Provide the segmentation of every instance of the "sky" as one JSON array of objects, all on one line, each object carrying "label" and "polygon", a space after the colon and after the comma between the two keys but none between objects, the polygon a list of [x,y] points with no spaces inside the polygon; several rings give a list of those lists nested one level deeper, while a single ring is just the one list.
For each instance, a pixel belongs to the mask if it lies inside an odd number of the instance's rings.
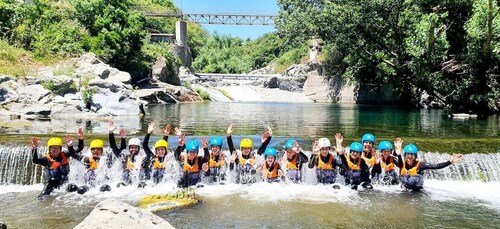
[{"label": "sky", "polygon": [[[278,9],[276,0],[174,0],[175,5],[185,13],[230,13],[239,14],[262,15],[277,15]],[[264,34],[270,32],[274,32],[275,30],[274,26],[263,26],[253,25],[249,26],[239,25],[214,25],[202,24],[200,25],[212,34],[216,32],[219,34],[227,34],[236,37],[255,39]]]}]

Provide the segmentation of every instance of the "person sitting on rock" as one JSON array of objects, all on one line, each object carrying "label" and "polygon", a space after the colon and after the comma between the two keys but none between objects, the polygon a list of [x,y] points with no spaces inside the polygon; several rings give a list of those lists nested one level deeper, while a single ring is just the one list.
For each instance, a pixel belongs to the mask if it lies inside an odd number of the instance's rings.
[{"label": "person sitting on rock", "polygon": [[277,182],[281,181],[279,180],[283,178],[284,178],[281,168],[280,164],[276,161],[277,155],[277,151],[275,148],[269,147],[265,150],[264,154],[265,160],[262,164],[262,165],[258,170],[258,172],[261,172],[264,180],[270,183]]},{"label": "person sitting on rock", "polygon": [[337,172],[336,168],[340,167],[342,165],[332,152],[330,154],[331,144],[328,138],[321,138],[313,143],[313,147],[311,159],[309,163],[308,167],[312,169],[312,168],[316,167],[316,172],[318,183],[325,184],[333,184],[333,189],[338,189],[341,187],[337,184],[335,184],[336,180]]},{"label": "person sitting on rock", "polygon": [[282,164],[285,169],[285,172],[289,180],[295,183],[300,183],[302,180],[302,165],[308,162],[308,157],[304,153],[300,151],[300,145],[294,139],[289,139],[285,144],[285,155],[284,153]]},{"label": "person sitting on rock", "polygon": [[[388,141],[380,141],[377,151],[375,155],[375,164],[372,170],[372,174],[375,173],[375,175],[371,178],[380,182],[385,185],[397,185],[399,182],[398,174],[395,169],[396,156],[392,155],[393,148],[392,144]],[[381,181],[379,178],[383,171],[383,176]]]},{"label": "person sitting on rock", "polygon": [[148,126],[148,130],[146,135],[143,141],[143,146],[146,156],[143,161],[139,179],[141,180],[139,187],[144,187],[145,183],[145,180],[149,180],[151,177],[151,171],[152,173],[153,181],[156,185],[163,180],[164,175],[166,166],[168,162],[166,156],[168,152],[168,135],[170,132],[170,125],[167,125],[164,130],[164,134],[163,139],[156,141],[154,147],[155,151],[154,155],[148,145],[149,139],[155,127],[155,123],[151,122]]},{"label": "person sitting on rock", "polygon": [[[232,123],[228,128],[227,134],[227,138],[229,149],[231,153],[230,160],[230,171],[236,169],[236,183],[246,184],[247,183],[253,183],[257,180],[255,178],[256,170],[256,162],[255,156],[253,150],[253,143],[251,139],[247,138],[242,139],[240,143],[240,148],[241,154],[239,154],[234,147],[231,135],[233,131]],[[264,151],[267,147],[272,137],[272,130],[269,126],[267,131],[263,133],[261,140],[262,144],[257,151],[257,155],[262,155]]]},{"label": "person sitting on rock", "polygon": [[[398,161],[396,164],[400,169],[400,177],[402,185],[406,188],[414,191],[418,191],[423,188],[424,178],[424,171],[430,169],[441,169],[446,167],[457,162],[462,158],[462,154],[453,154],[449,161],[444,162],[435,164],[427,163],[423,161],[417,159],[418,155],[418,150],[417,146],[413,144],[406,144],[403,150],[401,148],[403,142],[401,138],[397,138],[395,142],[396,153],[398,156]],[[401,157],[402,151],[404,155],[404,161]]]},{"label": "person sitting on rock", "polygon": [[[185,136],[182,134],[179,139],[177,148],[175,152],[174,157],[181,163],[182,169],[182,175],[178,183],[178,188],[186,188],[190,186],[196,185],[200,182],[201,178],[201,171],[207,172],[209,167],[208,164],[210,155],[208,149],[208,143],[205,137],[202,138],[202,146],[204,150],[204,156],[198,156],[199,150],[199,145],[197,141],[191,140],[185,143]],[[186,155],[180,155],[184,148],[186,151]]]},{"label": "person sitting on rock", "polygon": [[225,182],[225,169],[226,167],[224,154],[221,152],[222,146],[222,138],[218,137],[212,137],[209,142],[210,151],[209,168],[205,175],[209,177],[209,182],[213,183],[214,182],[219,182],[220,184],[224,184]]},{"label": "person sitting on rock", "polygon": [[370,170],[366,160],[361,157],[363,150],[363,145],[358,142],[354,142],[350,144],[348,156],[345,153],[345,149],[342,148],[343,136],[338,132],[335,137],[336,137],[336,150],[339,154],[343,165],[346,170],[345,176],[345,183],[350,184],[352,189],[357,190],[359,185],[366,189],[373,189],[370,178]]},{"label": "person sitting on rock", "polygon": [[[39,200],[50,194],[54,189],[58,188],[68,181],[68,175],[70,171],[69,158],[72,157],[77,158],[77,154],[83,150],[83,129],[79,128],[77,132],[79,137],[78,147],[76,152],[73,147],[73,141],[71,137],[67,135],[65,139],[68,149],[67,153],[62,150],[62,139],[55,137],[50,138],[47,143],[47,153],[42,157],[38,157],[38,148],[40,145],[40,140],[36,137],[31,137],[31,142],[33,159],[32,163],[44,166],[46,179],[46,183],[42,191],[38,196]],[[67,188],[68,191],[76,191],[76,185],[70,184]]]}]

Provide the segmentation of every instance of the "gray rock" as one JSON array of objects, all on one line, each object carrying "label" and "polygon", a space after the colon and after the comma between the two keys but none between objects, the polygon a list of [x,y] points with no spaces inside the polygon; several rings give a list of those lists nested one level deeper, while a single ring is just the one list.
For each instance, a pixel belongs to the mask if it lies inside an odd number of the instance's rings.
[{"label": "gray rock", "polygon": [[89,82],[89,86],[96,88],[103,88],[108,89],[112,92],[115,93],[119,92],[119,89],[120,85],[118,85],[112,82],[104,80],[97,79],[93,79]]},{"label": "gray rock", "polygon": [[163,219],[148,211],[134,207],[128,204],[117,201],[119,200],[107,199],[98,204],[94,209],[81,223],[74,227],[75,229],[82,228],[140,228],[144,229],[165,228],[175,228]]},{"label": "gray rock", "polygon": [[35,102],[50,94],[51,92],[43,87],[42,85],[30,85],[22,87],[18,89],[19,96],[22,100],[27,101],[33,101]]},{"label": "gray rock", "polygon": [[76,83],[74,79],[74,78],[68,76],[60,75],[59,76],[47,77],[42,78],[42,85],[49,85],[54,88],[53,89],[52,93],[53,91],[54,94],[63,96],[68,93],[75,93],[77,92]]},{"label": "gray rock", "polygon": [[272,77],[268,82],[264,83],[264,87],[273,88],[277,88],[279,87],[278,78],[276,77]]},{"label": "gray rock", "polygon": [[153,79],[166,83],[174,85],[181,85],[181,82],[178,76],[176,71],[177,69],[173,63],[167,64],[166,62],[167,60],[163,57],[159,57],[155,62],[152,68],[152,73]]},{"label": "gray rock", "polygon": [[1,75],[0,78],[0,84],[4,82],[8,81],[12,79],[11,77],[5,75]]},{"label": "gray rock", "polygon": [[105,88],[97,88],[96,91],[92,98],[91,110],[100,114],[105,115],[112,115],[116,116],[125,115],[137,115],[141,114],[139,107],[140,104],[138,99],[131,92],[124,90],[114,92],[109,89]]}]

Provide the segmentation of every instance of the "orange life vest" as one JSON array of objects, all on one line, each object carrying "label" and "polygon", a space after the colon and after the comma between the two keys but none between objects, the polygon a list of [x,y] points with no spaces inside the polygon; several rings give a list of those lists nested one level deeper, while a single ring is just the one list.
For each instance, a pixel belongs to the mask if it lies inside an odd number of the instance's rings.
[{"label": "orange life vest", "polygon": [[288,169],[293,170],[298,170],[297,161],[298,156],[296,154],[291,161],[288,161],[288,158],[287,161],[286,165]]},{"label": "orange life vest", "polygon": [[395,170],[394,169],[394,158],[390,156],[389,156],[388,160],[389,162],[388,164],[384,161],[382,159],[381,164],[383,171],[387,172]]},{"label": "orange life vest", "polygon": [[[156,169],[164,169],[165,167],[165,163],[166,165],[167,160],[164,160],[164,162],[160,162],[160,160],[158,156],[156,156],[153,163],[153,168]],[[187,156],[186,157],[187,159]]]},{"label": "orange life vest", "polygon": [[406,162],[403,162],[403,167],[402,167],[400,172],[402,176],[403,175],[416,176],[418,175],[418,170],[420,161],[418,159],[416,162],[416,165],[412,168],[408,170],[406,168]]},{"label": "orange life vest", "polygon": [[373,166],[375,164],[375,160],[374,156],[371,156],[371,158],[366,157],[364,151],[363,154],[361,156],[362,159],[365,160],[366,164],[369,165]]},{"label": "orange life vest", "polygon": [[346,157],[347,165],[350,170],[357,171],[361,170],[361,160],[363,160],[363,158],[358,158],[358,160],[356,164],[353,163],[350,156],[348,154]]},{"label": "orange life vest", "polygon": [[49,169],[57,169],[61,167],[62,166],[68,165],[69,163],[66,157],[65,153],[60,152],[59,154],[62,158],[62,162],[59,162],[53,159],[52,158],[49,153],[45,154],[45,156],[48,160],[50,164]]},{"label": "orange life vest", "polygon": [[93,158],[95,157],[91,156],[89,157],[88,158],[89,162],[89,166],[88,170],[94,170],[98,168],[98,164],[100,164]]},{"label": "orange life vest", "polygon": [[216,167],[220,167],[224,166],[224,161],[222,156],[220,154],[219,157],[219,162],[215,161],[215,157],[211,154],[210,153],[209,167],[212,168]]},{"label": "orange life vest", "polygon": [[276,162],[274,162],[272,166],[273,166],[273,169],[270,173],[268,166],[267,167],[267,162],[264,162],[263,167],[263,171],[268,179],[277,178],[278,176],[278,168],[279,164]]},{"label": "orange life vest", "polygon": [[127,159],[126,166],[129,171],[134,169],[135,168],[135,164],[132,162],[131,157],[130,155]]},{"label": "orange life vest", "polygon": [[199,172],[198,157],[197,155],[195,158],[195,160],[193,165],[192,166],[188,163],[187,154],[184,158],[184,162],[183,169],[184,172],[192,173],[196,173]]},{"label": "orange life vest", "polygon": [[327,163],[324,163],[322,159],[321,161],[321,155],[318,155],[318,162],[317,169],[322,170],[332,170],[333,168],[333,162],[334,156],[330,154],[327,154],[331,156],[330,157]]},{"label": "orange life vest", "polygon": [[240,155],[239,158],[239,164],[243,165],[244,164],[249,164],[254,165],[255,161],[255,158],[253,157],[248,158],[250,159],[244,159],[242,155]]}]

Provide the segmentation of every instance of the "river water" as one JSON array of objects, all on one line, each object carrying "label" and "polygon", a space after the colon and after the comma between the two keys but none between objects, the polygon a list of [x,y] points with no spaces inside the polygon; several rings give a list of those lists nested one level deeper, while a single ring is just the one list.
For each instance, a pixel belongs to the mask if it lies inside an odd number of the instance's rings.
[{"label": "river water", "polygon": [[[346,145],[366,132],[374,133],[378,141],[402,136],[406,139],[414,140],[424,153],[421,158],[431,163],[445,161],[451,156],[436,143],[443,139],[451,143],[444,148],[453,150],[454,145],[468,153],[460,163],[436,172],[427,172],[424,191],[419,193],[405,191],[398,186],[375,186],[373,191],[355,191],[344,186],[339,190],[334,190],[331,186],[315,185],[314,170],[306,170],[306,182],[300,185],[280,183],[276,184],[258,183],[250,185],[227,184],[223,186],[210,185],[194,190],[204,202],[192,207],[155,213],[179,228],[365,228],[392,227],[417,228],[496,228],[500,222],[500,145],[494,145],[481,149],[474,147],[474,143],[463,139],[499,141],[500,121],[498,116],[475,119],[460,120],[448,118],[442,110],[402,110],[392,107],[327,104],[261,103],[204,103],[199,104],[164,105],[148,108],[148,115],[142,118],[129,117],[115,119],[117,124],[126,128],[131,135],[141,136],[147,127],[147,122],[153,121],[162,126],[168,123],[181,128],[191,138],[198,139],[202,136],[224,136],[228,125],[234,123],[234,137],[236,145],[242,137],[251,136],[256,146],[261,133],[270,125],[275,135],[270,145],[280,148],[289,137],[297,138],[308,154],[311,141],[320,137],[328,137],[332,140],[335,133],[342,132],[346,137]],[[102,193],[94,189],[83,195],[58,191],[44,201],[35,200],[42,187],[40,180],[40,168],[31,166],[31,156],[24,142],[8,141],[14,143],[0,147],[0,218],[10,228],[71,228],[83,220],[98,202],[107,198],[116,198],[134,205],[145,195],[172,193],[176,191],[175,185],[176,175],[167,177],[165,182],[154,187],[151,183],[144,190],[133,187],[115,188],[110,192]],[[106,122],[80,119],[31,121],[28,130],[3,129],[4,138],[11,139],[28,138],[32,133],[47,138],[51,132],[72,133],[80,126],[84,126],[87,136],[106,136]],[[80,162],[72,161],[71,180],[79,185],[82,181],[83,167]],[[174,149],[177,138],[172,136],[169,140],[170,148]],[[151,143],[162,133],[158,129]],[[113,180],[112,187],[119,180]],[[434,149],[429,152],[426,147]]]}]

